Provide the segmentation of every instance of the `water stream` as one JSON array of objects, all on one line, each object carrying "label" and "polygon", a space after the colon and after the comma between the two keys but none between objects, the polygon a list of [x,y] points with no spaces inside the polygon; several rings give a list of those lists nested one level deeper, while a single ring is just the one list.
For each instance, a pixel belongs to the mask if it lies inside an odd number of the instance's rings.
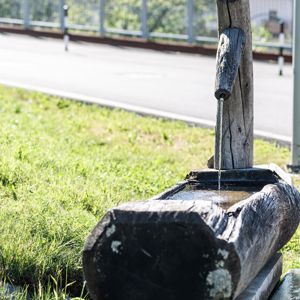
[{"label": "water stream", "polygon": [[218,102],[218,111],[217,116],[218,120],[217,124],[219,124],[219,129],[218,127],[219,134],[219,138],[218,165],[218,188],[219,192],[221,189],[221,181],[222,157],[222,151],[223,133],[223,108],[224,100],[225,99],[221,98],[220,99]]},{"label": "water stream", "polygon": [[217,123],[217,127],[216,131],[219,135],[218,136],[218,148],[216,152],[216,158],[218,175],[217,182],[216,181],[212,184],[205,185],[202,183],[190,183],[186,185],[183,189],[173,194],[169,195],[166,199],[171,200],[177,200],[210,201],[211,205],[215,204],[226,210],[235,204],[239,202],[248,198],[255,193],[261,190],[262,187],[258,186],[247,186],[235,185],[224,182],[222,183],[221,179],[222,175],[222,167],[223,125],[223,114],[224,98],[222,97],[218,100]]}]

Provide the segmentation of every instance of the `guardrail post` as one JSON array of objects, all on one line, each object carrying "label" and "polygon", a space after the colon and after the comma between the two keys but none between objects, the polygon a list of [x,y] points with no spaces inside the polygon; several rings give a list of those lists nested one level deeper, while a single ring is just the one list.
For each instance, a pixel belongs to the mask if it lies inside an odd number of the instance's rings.
[{"label": "guardrail post", "polygon": [[292,171],[296,172],[300,172],[300,84],[299,86],[300,78],[300,59],[299,55],[300,49],[300,1],[296,0],[294,2],[294,19],[293,42],[293,58],[294,80],[294,93],[293,98],[294,96],[293,113],[293,130],[292,153],[292,164],[290,167]]},{"label": "guardrail post", "polygon": [[99,11],[100,21],[100,25],[99,29],[100,35],[104,36],[105,34],[105,0],[99,0]]},{"label": "guardrail post", "polygon": [[69,49],[69,41],[70,37],[69,39],[68,29],[69,25],[68,24],[68,19],[69,9],[68,5],[64,5],[63,7],[64,15],[64,39],[65,51],[68,51]]},{"label": "guardrail post", "polygon": [[283,76],[284,60],[284,52],[285,34],[285,24],[283,20],[281,22],[280,20],[280,25],[279,42],[280,47],[279,50],[278,64],[279,68],[279,76]]},{"label": "guardrail post", "polygon": [[60,21],[60,26],[62,31],[64,31],[65,26],[64,21],[64,9],[63,9],[65,4],[65,0],[60,0],[59,4],[60,6],[59,5]]},{"label": "guardrail post", "polygon": [[30,24],[30,15],[29,0],[23,0],[23,24],[25,28],[29,28]]},{"label": "guardrail post", "polygon": [[147,0],[140,0],[142,1],[141,4],[141,27],[142,37],[146,39],[149,37],[148,28],[148,11]]},{"label": "guardrail post", "polygon": [[189,43],[193,43],[194,41],[194,0],[187,0],[187,29],[188,41]]}]

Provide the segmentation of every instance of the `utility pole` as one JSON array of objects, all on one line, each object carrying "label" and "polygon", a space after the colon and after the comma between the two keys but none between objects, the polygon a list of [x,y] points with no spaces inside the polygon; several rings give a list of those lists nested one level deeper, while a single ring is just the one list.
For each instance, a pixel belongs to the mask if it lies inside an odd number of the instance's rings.
[{"label": "utility pole", "polygon": [[141,30],[142,36],[145,40],[146,39],[149,37],[148,26],[148,5],[147,0],[142,0],[141,5]]},{"label": "utility pole", "polygon": [[194,0],[187,0],[187,20],[187,27],[188,43],[192,44],[194,41]]},{"label": "utility pole", "polygon": [[105,0],[99,0],[99,6],[100,12],[99,10],[100,22],[99,31],[101,36],[104,37],[105,33]]},{"label": "utility pole", "polygon": [[64,31],[64,10],[65,0],[60,0],[59,3],[60,7],[59,11],[60,9],[60,26],[62,31]]},{"label": "utility pole", "polygon": [[300,0],[294,0],[294,11],[293,42],[293,65],[294,77],[293,98],[294,96],[293,105],[293,128],[292,151],[292,164],[289,168],[294,172],[300,172],[300,83],[299,85],[300,79],[300,59],[299,55],[300,51]]},{"label": "utility pole", "polygon": [[26,30],[27,29],[28,29],[30,25],[30,7],[29,0],[23,0],[23,24]]}]

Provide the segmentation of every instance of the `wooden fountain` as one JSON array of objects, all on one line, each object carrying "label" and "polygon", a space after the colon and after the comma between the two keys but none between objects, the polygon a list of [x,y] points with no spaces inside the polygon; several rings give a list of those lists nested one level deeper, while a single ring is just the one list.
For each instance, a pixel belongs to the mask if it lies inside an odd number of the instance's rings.
[{"label": "wooden fountain", "polygon": [[[96,226],[86,241],[83,253],[83,269],[91,297],[96,300],[154,300],[244,299],[245,291],[258,277],[263,268],[269,264],[276,254],[291,238],[298,226],[300,218],[300,196],[290,180],[277,167],[261,168],[253,168],[253,92],[252,51],[249,0],[217,0],[219,21],[220,41],[217,56],[216,99],[224,99],[223,126],[217,123],[216,130],[215,169],[191,172],[184,181],[148,201],[126,203],[110,210]],[[216,197],[218,182],[218,153],[222,150],[221,175],[222,190],[229,193],[229,197],[216,201]],[[267,287],[257,299],[266,299],[282,273],[280,267],[268,282]],[[242,191],[248,193],[233,202],[230,195]],[[220,145],[220,133],[223,138]]]}]

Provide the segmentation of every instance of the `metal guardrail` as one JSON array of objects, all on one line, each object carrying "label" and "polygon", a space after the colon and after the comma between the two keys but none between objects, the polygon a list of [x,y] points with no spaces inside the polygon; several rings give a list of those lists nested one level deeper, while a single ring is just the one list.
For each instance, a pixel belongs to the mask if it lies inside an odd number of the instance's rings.
[{"label": "metal guardrail", "polygon": [[[159,32],[157,31],[151,32],[149,24],[150,20],[149,13],[149,8],[151,0],[136,0],[135,2],[140,4],[135,9],[138,15],[134,16],[140,21],[137,30],[133,29],[112,28],[108,23],[109,11],[107,11],[107,5],[111,4],[110,9],[115,9],[114,3],[109,3],[109,1],[113,2],[113,0],[94,0],[90,1],[72,0],[77,5],[82,8],[82,12],[78,13],[80,16],[89,13],[89,19],[93,19],[93,24],[79,24],[80,22],[69,21],[68,28],[71,30],[97,32],[102,36],[109,35],[119,35],[140,37],[146,39],[156,38],[157,39],[167,39],[185,41],[191,44],[197,43],[214,44],[218,43],[218,38],[213,36],[200,36],[195,33],[195,23],[197,20],[195,10],[196,0],[182,0],[181,4],[185,6],[183,11],[184,15],[182,15],[184,31],[179,33],[171,32]],[[39,27],[44,28],[54,28],[64,30],[63,6],[68,2],[69,6],[71,1],[59,0],[47,1],[52,4],[56,12],[56,21],[33,20],[31,10],[32,0],[14,0],[19,2],[20,12],[20,18],[0,17],[0,23],[23,26],[25,28]],[[272,43],[268,42],[254,41],[252,46],[271,49],[275,50],[280,48],[288,51],[292,51],[292,45],[288,44]],[[87,4],[91,6],[85,9]],[[35,6],[38,1],[35,1],[34,4]],[[162,9],[160,6],[158,9]]]}]

